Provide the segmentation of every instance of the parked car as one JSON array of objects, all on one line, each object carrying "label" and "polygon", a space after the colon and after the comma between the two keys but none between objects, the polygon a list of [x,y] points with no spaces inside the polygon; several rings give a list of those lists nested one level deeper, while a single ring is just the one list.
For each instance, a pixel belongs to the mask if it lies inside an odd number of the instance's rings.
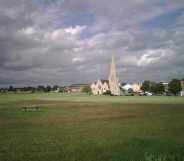
[{"label": "parked car", "polygon": [[152,96],[153,94],[149,92],[143,92],[139,93],[139,96]]},{"label": "parked car", "polygon": [[151,96],[154,95],[150,92],[145,92],[145,95],[147,96]]}]

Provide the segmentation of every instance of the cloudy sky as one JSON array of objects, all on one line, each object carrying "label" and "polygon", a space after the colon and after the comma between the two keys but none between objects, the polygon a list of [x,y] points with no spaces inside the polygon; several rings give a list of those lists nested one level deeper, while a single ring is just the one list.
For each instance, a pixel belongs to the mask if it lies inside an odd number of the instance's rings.
[{"label": "cloudy sky", "polygon": [[184,78],[184,0],[87,0],[0,0],[0,86],[6,86],[13,85],[17,86],[28,85],[49,84],[53,85],[55,84],[64,85],[72,83],[89,83],[101,78],[108,79],[110,64],[112,54],[115,54],[119,77],[121,81],[137,82],[148,79],[156,81],[166,81],[172,78]]}]

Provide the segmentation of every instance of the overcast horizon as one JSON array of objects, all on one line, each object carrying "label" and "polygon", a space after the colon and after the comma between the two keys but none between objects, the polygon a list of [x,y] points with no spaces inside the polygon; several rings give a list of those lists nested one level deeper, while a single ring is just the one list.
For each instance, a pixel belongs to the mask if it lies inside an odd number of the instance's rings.
[{"label": "overcast horizon", "polygon": [[103,0],[33,0],[0,0],[0,86],[3,87],[11,85],[18,86],[22,86],[51,85],[67,85],[77,83],[90,83],[100,79],[108,79],[112,53],[115,55],[118,75],[121,82],[139,82],[144,80],[161,81],[168,81],[173,78],[184,79],[184,0],[128,0],[115,0],[111,1]]}]

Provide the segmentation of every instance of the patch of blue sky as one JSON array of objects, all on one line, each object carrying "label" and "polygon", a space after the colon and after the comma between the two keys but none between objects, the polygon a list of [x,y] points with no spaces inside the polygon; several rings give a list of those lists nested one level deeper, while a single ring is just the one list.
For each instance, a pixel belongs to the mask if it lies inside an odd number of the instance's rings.
[{"label": "patch of blue sky", "polygon": [[80,37],[82,40],[87,39],[91,37],[92,37],[98,33],[93,33],[88,31],[90,30],[85,30],[85,31],[81,33]]},{"label": "patch of blue sky", "polygon": [[182,15],[183,12],[184,14],[184,8],[180,8],[180,9],[175,10],[161,15],[154,18],[145,22],[142,24],[143,28],[147,30],[157,28],[161,28],[168,29],[174,26],[176,22],[178,17]]},{"label": "patch of blue sky", "polygon": [[52,23],[51,25],[55,28],[61,28],[74,27],[78,25],[79,26],[90,26],[95,22],[95,18],[93,14],[88,12],[82,11],[78,11],[72,12],[73,11],[66,13],[65,16],[59,17],[58,17],[54,20],[50,23]]},{"label": "patch of blue sky", "polygon": [[[66,13],[66,15],[61,17],[56,17],[56,19],[52,19],[52,21],[50,23],[51,26],[56,29],[63,28],[73,27],[78,26],[87,26],[87,28],[88,28],[94,24],[96,20],[94,15],[91,13],[87,11],[77,11],[73,12]],[[80,36],[81,39],[85,39],[93,36],[96,33],[91,33],[89,29],[87,29],[83,31]]]},{"label": "patch of blue sky", "polygon": [[56,5],[58,6],[59,5],[64,5],[62,4],[66,1],[64,0],[38,0],[38,4],[39,2],[41,6],[42,4],[42,6],[47,8],[48,7]]}]

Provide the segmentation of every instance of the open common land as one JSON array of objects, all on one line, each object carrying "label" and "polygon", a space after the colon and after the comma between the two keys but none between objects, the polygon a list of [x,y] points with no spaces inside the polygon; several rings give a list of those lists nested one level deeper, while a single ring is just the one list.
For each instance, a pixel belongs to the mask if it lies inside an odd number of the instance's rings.
[{"label": "open common land", "polygon": [[[0,95],[0,161],[180,161],[184,160],[184,97],[166,97],[162,96],[158,97],[125,97],[99,96],[77,95],[54,93],[36,94],[4,94]],[[29,107],[30,109],[25,111],[23,107]],[[38,106],[38,110],[33,108]]]}]

